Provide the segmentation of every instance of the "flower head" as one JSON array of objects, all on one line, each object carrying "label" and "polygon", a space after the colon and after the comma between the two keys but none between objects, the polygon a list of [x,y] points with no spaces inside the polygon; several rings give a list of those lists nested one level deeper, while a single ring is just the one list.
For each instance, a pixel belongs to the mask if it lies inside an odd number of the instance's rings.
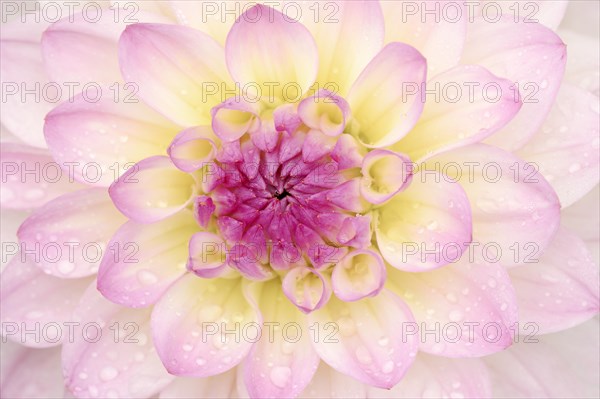
[{"label": "flower head", "polygon": [[[13,336],[4,323],[59,320],[98,324],[102,331],[139,331],[137,342],[100,337],[97,341],[60,339],[66,385],[76,397],[150,397],[204,381],[212,387],[237,378],[237,394],[258,398],[309,395],[324,374],[338,372],[366,385],[377,396],[379,388],[403,390],[412,370],[456,368],[470,374],[483,370],[481,383],[441,389],[452,394],[479,397],[490,395],[484,363],[450,359],[486,356],[509,348],[521,321],[535,321],[548,333],[586,320],[598,313],[597,271],[578,239],[560,226],[561,201],[573,201],[597,184],[597,153],[585,161],[586,184],[562,191],[563,174],[553,186],[551,176],[521,158],[543,160],[547,145],[539,145],[537,133],[556,98],[566,63],[564,43],[544,25],[510,21],[505,14],[497,25],[477,19],[459,22],[395,24],[402,2],[333,2],[340,17],[333,23],[317,18],[311,4],[297,4],[301,12],[296,21],[285,14],[285,7],[247,6],[231,24],[195,20],[194,3],[171,2],[167,11],[144,11],[141,23],[89,25],[81,15],[52,24],[41,37],[44,66],[53,79],[83,79],[88,72],[103,83],[118,82],[115,97],[89,102],[85,91],[52,109],[45,117],[44,138],[53,159],[70,169],[78,183],[65,186],[74,191],[58,197],[48,188],[43,203],[26,196],[23,208],[38,207],[19,228],[19,239],[28,244],[51,241],[100,242],[105,255],[91,263],[85,254],[57,261],[16,257],[3,273],[3,332]],[[556,246],[566,246],[578,256],[573,279],[585,288],[573,289],[560,265],[550,265],[548,274],[528,262],[531,248],[548,258],[565,256]],[[531,306],[548,284],[561,298],[556,319]],[[81,33],[102,51],[83,50],[83,57],[70,47]],[[8,149],[36,160],[49,155],[21,144]],[[36,300],[47,290],[69,292],[41,306]],[[522,94],[530,83],[540,92],[539,102],[528,102]],[[31,280],[38,287],[26,304],[22,282]],[[99,165],[99,178],[89,182],[89,163]],[[105,69],[94,62],[106,57],[112,61]],[[136,101],[115,101],[127,97],[132,87]]]}]

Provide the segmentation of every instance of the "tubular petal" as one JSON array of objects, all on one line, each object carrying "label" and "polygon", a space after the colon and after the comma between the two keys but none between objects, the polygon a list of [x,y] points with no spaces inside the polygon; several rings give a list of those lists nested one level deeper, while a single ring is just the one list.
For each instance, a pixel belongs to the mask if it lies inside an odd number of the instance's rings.
[{"label": "tubular petal", "polygon": [[402,190],[406,188],[412,178],[413,166],[409,158],[403,155],[387,150],[375,150],[370,152],[364,157],[362,167],[361,193],[364,198],[371,203],[376,204],[384,203]]},{"label": "tubular petal", "polygon": [[331,296],[331,288],[328,279],[314,269],[300,266],[290,270],[283,279],[282,284],[282,288],[283,292],[288,299],[304,313],[309,313],[324,306]]},{"label": "tubular petal", "polygon": [[183,131],[177,135],[167,150],[169,156],[176,167],[185,172],[193,172],[203,167],[215,158],[217,150],[215,142],[216,138],[212,132],[208,127],[195,127]]},{"label": "tubular petal", "polygon": [[383,287],[386,279],[386,269],[383,260],[379,254],[370,250],[356,250],[349,253],[334,267],[331,278],[332,280],[333,291],[338,298],[344,301],[356,301],[360,299],[377,295]]}]

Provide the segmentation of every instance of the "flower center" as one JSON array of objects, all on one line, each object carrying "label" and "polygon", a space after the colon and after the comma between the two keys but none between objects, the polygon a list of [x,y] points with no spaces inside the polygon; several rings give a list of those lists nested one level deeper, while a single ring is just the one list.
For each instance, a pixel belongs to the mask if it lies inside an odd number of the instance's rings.
[{"label": "flower center", "polygon": [[290,195],[292,195],[286,190],[282,190],[284,191],[280,193],[276,191],[274,194],[274,197],[280,200],[284,199],[285,198]]},{"label": "flower center", "polygon": [[370,241],[370,218],[357,214],[363,211],[357,168],[348,168],[343,143],[302,126],[291,133],[277,130],[272,126],[271,148],[265,148],[257,134],[245,135],[236,141],[224,143],[217,153],[216,158],[206,170],[205,195],[196,200],[197,215],[202,215],[207,206],[214,215],[215,228],[228,246],[227,261],[229,265],[254,278],[258,275],[265,277],[271,269],[286,270],[299,265],[323,268],[337,262],[347,251],[348,246],[363,247]]}]

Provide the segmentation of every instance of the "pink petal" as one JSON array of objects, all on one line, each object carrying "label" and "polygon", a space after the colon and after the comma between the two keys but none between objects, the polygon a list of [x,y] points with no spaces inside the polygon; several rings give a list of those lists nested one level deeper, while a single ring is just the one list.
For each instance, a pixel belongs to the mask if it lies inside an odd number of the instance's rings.
[{"label": "pink petal", "polygon": [[415,175],[410,186],[378,209],[375,230],[379,250],[386,261],[396,268],[407,271],[418,272],[437,268],[458,260],[472,240],[472,228],[471,207],[466,194],[461,185],[448,179],[438,172],[432,173],[419,172]]},{"label": "pink petal", "polygon": [[[348,303],[340,301],[333,297],[324,308],[316,311],[307,316],[309,325],[319,324],[319,339],[311,340],[320,358],[335,369],[360,381],[370,385],[389,389],[400,381],[412,363],[419,343],[414,336],[405,337],[400,333],[406,324],[414,323],[413,317],[409,309],[401,299],[387,290],[383,290],[378,296]],[[333,336],[327,335],[332,331],[340,331]]]},{"label": "pink petal", "polygon": [[335,370],[329,366],[325,362],[321,362],[313,378],[309,384],[299,397],[305,399],[340,398],[366,398],[369,386]]},{"label": "pink petal", "polygon": [[18,236],[24,248],[33,248],[40,247],[42,256],[35,260],[45,273],[62,278],[76,278],[88,276],[96,273],[103,255],[111,251],[111,247],[107,245],[112,235],[126,220],[113,205],[105,189],[87,189],[64,195],[49,202],[34,212],[19,228]]},{"label": "pink petal", "polygon": [[458,2],[450,0],[440,0],[433,2],[393,1],[381,1],[386,27],[386,35],[385,42],[400,42],[408,44],[419,50],[427,60],[428,72],[430,76],[440,73],[458,64],[464,44],[468,21],[467,9],[464,2]]},{"label": "pink petal", "polygon": [[[209,377],[227,371],[241,362],[251,348],[252,343],[241,338],[241,328],[251,323],[258,324],[262,322],[260,316],[246,300],[242,292],[241,279],[204,279],[188,273],[169,289],[154,308],[152,316],[152,327],[157,351],[167,369],[172,374],[180,376]],[[232,332],[237,330],[238,340]]]},{"label": "pink petal", "polygon": [[519,318],[522,334],[526,335],[532,326],[541,333],[560,331],[581,323],[598,314],[600,307],[600,300],[598,266],[593,260],[583,241],[567,229],[561,228],[541,257],[538,262],[527,264],[511,269],[509,273],[517,294],[519,309]]},{"label": "pink petal", "polygon": [[600,143],[598,96],[589,93],[572,85],[564,84],[561,88],[556,102],[546,121],[538,132],[519,152],[520,156],[538,167],[541,173],[550,183],[559,197],[562,207],[567,207],[581,198],[598,183],[600,176],[600,158],[598,150]]},{"label": "pink petal", "polygon": [[60,348],[40,349],[32,349],[10,342],[3,341],[0,345],[2,354],[0,372],[0,397],[5,398],[18,398],[45,399],[51,397],[62,398],[65,391],[62,377],[60,352]]},{"label": "pink petal", "polygon": [[3,271],[1,280],[1,315],[2,335],[16,342],[33,347],[47,347],[59,345],[69,339],[64,330],[64,322],[72,321],[71,316],[77,304],[80,297],[91,282],[90,278],[74,280],[67,280],[47,275],[37,268],[32,259],[36,254],[21,252],[15,256]]},{"label": "pink petal", "polygon": [[179,170],[173,165],[168,157],[156,156],[141,161],[130,168],[116,181],[109,188],[110,195],[117,208],[125,215],[135,221],[142,223],[152,223],[166,218],[180,211],[189,204],[196,192],[196,184],[192,176]]},{"label": "pink petal", "polygon": [[319,131],[315,130],[310,130],[306,136],[305,140],[302,146],[302,158],[305,163],[315,162],[332,151],[336,144],[337,139],[325,135]]},{"label": "pink petal", "polygon": [[3,250],[2,256],[0,256],[0,273],[14,256],[18,254],[20,246],[17,236],[18,228],[29,215],[27,212],[2,209],[2,223],[0,223],[0,237],[2,237],[3,246],[2,250]]},{"label": "pink petal", "polygon": [[180,129],[137,99],[126,100],[131,93],[127,89],[118,93],[120,101],[116,103],[111,90],[104,86],[104,94],[98,102],[91,102],[82,94],[52,110],[46,118],[44,133],[53,157],[79,181],[86,184],[108,186],[135,163],[151,155],[164,154],[169,142]]},{"label": "pink petal", "polygon": [[541,25],[523,22],[515,23],[513,17],[506,16],[496,23],[485,22],[482,18],[477,18],[469,27],[462,63],[477,64],[487,68],[495,75],[504,77],[519,84],[512,91],[513,95],[519,91],[523,106],[519,114],[504,128],[488,140],[489,143],[511,150],[520,148],[534,135],[545,119],[556,97],[564,72],[566,60],[566,49],[564,44],[555,33]]},{"label": "pink petal", "polygon": [[[319,363],[319,357],[310,343],[310,334],[306,326],[303,315],[290,303],[284,298],[279,282],[272,282],[263,288],[260,299],[255,299],[263,311],[262,317],[271,325],[262,325],[262,336],[248,328],[247,338],[252,340],[258,336],[252,348],[243,365],[244,382],[251,398],[295,398],[309,383]],[[274,334],[268,332],[272,327]]]},{"label": "pink petal", "polygon": [[[43,66],[39,40],[32,32],[22,34],[23,28],[18,25],[27,26],[37,33],[40,25],[32,24],[23,24],[19,21],[15,21],[11,24],[3,24],[3,36],[0,42],[0,51],[2,55],[2,63],[0,67],[0,72],[3,98],[2,109],[2,125],[26,144],[40,148],[46,148],[43,132],[44,117],[52,108],[55,104],[67,98],[60,86],[56,84],[51,84]],[[42,89],[46,85],[46,93],[42,96]],[[29,90],[32,94],[25,95],[24,89]],[[18,33],[12,33],[15,27]],[[38,13],[37,18],[41,18]]]},{"label": "pink petal", "polygon": [[387,150],[375,150],[370,152],[364,157],[362,165],[361,193],[364,198],[371,203],[376,204],[384,203],[402,190],[408,187],[409,183],[412,178],[413,166],[409,158],[402,154]]},{"label": "pink petal", "polygon": [[[291,139],[298,137],[298,132],[295,132],[302,123],[302,121],[297,114],[294,104],[285,104],[276,108],[273,112],[274,125],[277,131],[283,132],[283,131],[287,132],[290,136],[285,136]],[[283,147],[280,151],[280,163],[290,159],[293,155],[283,159]],[[294,132],[294,136],[291,136]]]},{"label": "pink petal", "polygon": [[125,27],[124,18],[115,18],[112,12],[105,11],[99,14],[98,20],[91,20],[86,13],[79,13],[66,17],[51,25],[43,34],[41,44],[41,49],[44,59],[45,69],[53,81],[62,83],[69,82],[80,82],[81,86],[75,88],[76,92],[81,92],[82,86],[91,82],[110,85],[115,83],[120,84],[121,80],[117,55],[117,44],[119,36]]},{"label": "pink petal", "polygon": [[62,169],[62,165],[56,162],[47,151],[21,144],[13,143],[2,143],[1,154],[2,183],[0,190],[0,202],[3,208],[23,210],[34,209],[63,194],[83,187],[73,180],[73,175]]},{"label": "pink petal", "polygon": [[491,381],[485,364],[480,359],[453,359],[419,353],[414,363],[400,383],[388,391],[370,387],[368,398],[374,398],[490,398],[492,393]]},{"label": "pink petal", "polygon": [[167,151],[174,165],[184,172],[192,172],[200,169],[213,160],[217,151],[215,142],[216,138],[209,127],[195,127],[184,130],[177,135],[169,147]]},{"label": "pink petal", "polygon": [[429,94],[424,111],[415,128],[405,137],[393,147],[396,151],[405,153],[415,160],[447,150],[482,141],[503,127],[513,119],[522,106],[520,99],[511,90],[513,82],[495,76],[484,68],[477,66],[458,66],[435,77],[427,82],[427,86],[433,93]]},{"label": "pink petal", "polygon": [[150,312],[146,310],[132,310],[118,306],[104,299],[92,284],[81,299],[73,320],[77,324],[73,340],[67,342],[63,345],[62,360],[63,371],[65,375],[65,383],[71,392],[78,398],[108,398],[112,397],[145,398],[153,396],[173,380],[173,376],[169,375],[160,362],[153,345],[149,318]]},{"label": "pink petal", "polygon": [[109,250],[103,258],[98,275],[98,290],[108,299],[116,303],[130,307],[145,307],[156,302],[170,286],[186,272],[186,261],[188,257],[188,241],[198,228],[190,212],[186,210],[159,222],[150,224],[142,224],[132,221],[127,222],[114,235],[108,245]]},{"label": "pink petal", "polygon": [[165,388],[160,391],[159,399],[181,399],[195,397],[201,398],[208,397],[216,399],[226,399],[239,397],[236,394],[236,367],[235,369],[207,378],[194,378],[178,377],[170,384]]},{"label": "pink petal", "polygon": [[346,302],[358,300],[367,297],[376,296],[382,289],[386,279],[386,270],[384,262],[379,253],[369,250],[353,250],[341,259],[339,263],[335,265],[331,276],[333,291],[337,297]]},{"label": "pink petal", "polygon": [[[565,82],[579,87],[596,95],[600,95],[600,50],[596,49],[598,46],[598,38],[582,34],[575,31],[565,30],[561,29],[560,35],[562,40],[567,44],[569,53],[565,75]],[[583,2],[573,7],[584,7]],[[574,22],[579,23],[578,18],[573,18]],[[579,15],[574,12],[573,15]],[[591,17],[593,13],[588,14]],[[578,14],[583,16],[583,13]]]},{"label": "pink petal", "polygon": [[139,88],[138,96],[156,110],[182,126],[206,125],[210,123],[210,108],[225,100],[223,91],[228,89],[223,49],[213,39],[201,32],[183,26],[139,23],[127,27],[119,40],[119,62],[124,79],[128,82],[135,82]]},{"label": "pink petal", "polygon": [[[260,97],[268,101],[296,102],[290,97],[299,97],[305,93],[315,80],[317,72],[318,60],[317,49],[313,38],[302,24],[292,21],[274,9],[258,4],[247,10],[240,16],[228,34],[225,49],[228,68],[233,79],[243,87],[252,84],[251,98]],[[289,90],[289,95],[283,88],[287,86],[294,88]],[[265,83],[275,83],[274,87],[269,88]]]},{"label": "pink petal", "polygon": [[298,18],[312,34],[318,46],[319,72],[317,80],[323,88],[336,92],[341,96],[346,96],[349,89],[361,72],[383,46],[384,32],[384,22],[380,2],[372,1],[341,1],[337,0],[317,5],[310,2],[297,2],[298,7],[284,6],[284,10],[292,14],[294,7],[302,11]]},{"label": "pink petal", "polygon": [[595,186],[597,187],[580,200],[573,205],[561,211],[561,223],[571,231],[577,234],[577,236],[584,240],[588,249],[592,252],[593,260],[600,265],[600,232],[597,227],[600,223],[600,208],[596,206],[600,201],[600,186]]},{"label": "pink petal", "polygon": [[201,0],[191,2],[187,0],[172,0],[167,3],[160,2],[156,4],[170,8],[178,23],[202,31],[219,42],[219,44],[224,45],[228,33],[240,12],[243,7],[247,8],[247,2],[235,3],[241,5],[236,8],[233,5],[226,9],[232,11],[229,13],[225,13],[226,8],[209,0]]},{"label": "pink petal", "polygon": [[555,233],[559,222],[560,205],[554,191],[533,165],[529,164],[501,149],[483,144],[475,144],[446,152],[429,159],[425,165],[426,169],[445,172],[448,179],[457,180],[464,189],[472,205],[473,223],[473,245],[471,253],[475,256],[494,263],[499,262],[505,266],[524,263],[526,253],[532,255],[534,259],[543,252]]},{"label": "pink petal", "polygon": [[338,139],[336,145],[331,153],[331,158],[338,163],[338,170],[341,170],[350,168],[359,167],[362,165],[363,159],[367,152],[356,140],[355,138],[348,134],[343,134]]},{"label": "pink petal", "polygon": [[440,356],[451,357],[473,357],[482,356],[502,350],[511,345],[513,337],[517,332],[517,306],[516,297],[507,272],[502,266],[472,261],[466,256],[455,264],[424,273],[409,273],[388,269],[388,281],[394,291],[408,303],[418,324],[414,325],[409,334],[413,334],[420,339],[420,350]]},{"label": "pink petal", "polygon": [[357,79],[349,93],[348,99],[354,118],[349,130],[365,145],[369,147],[382,147],[390,145],[398,141],[409,132],[416,122],[422,112],[423,104],[422,98],[426,73],[426,60],[415,48],[399,43],[391,43],[382,49],[366,67]]},{"label": "pink petal", "polygon": [[[568,0],[562,0],[544,1],[536,0],[519,3],[497,2],[486,0],[485,1],[474,3],[468,8],[472,17],[476,17],[484,15],[488,16],[490,22],[496,19],[496,10],[502,14],[515,20],[523,20],[529,23],[533,23],[538,22],[552,30],[556,30],[563,18],[568,4]],[[491,5],[488,3],[495,3]]]},{"label": "pink petal", "polygon": [[600,395],[599,387],[597,383],[600,365],[600,349],[598,341],[599,332],[597,319],[580,326],[560,333],[538,336],[530,329],[527,336],[521,336],[519,342],[507,350],[484,359],[492,377],[495,397],[504,398],[521,398],[525,397],[536,398],[594,398]]},{"label": "pink petal", "polygon": [[196,197],[193,206],[193,211],[195,219],[201,227],[206,228],[212,219],[213,214],[215,213],[216,207],[211,197],[204,195]]},{"label": "pink petal", "polygon": [[363,216],[348,217],[344,219],[340,228],[336,236],[336,238],[341,244],[351,246],[357,248],[365,248],[371,245],[372,230],[371,226],[372,218],[371,213]]},{"label": "pink petal", "polygon": [[80,13],[64,18],[53,24],[45,31],[42,37],[41,45],[45,68],[52,80],[62,83],[69,82],[76,82],[80,83],[75,89],[76,94],[89,83],[106,84],[106,86],[123,85],[118,60],[118,39],[127,25],[140,22],[163,22],[168,23],[169,19],[159,14],[145,11],[139,9],[132,15],[133,7],[130,5],[120,10],[115,7],[103,10],[96,19],[86,12]]}]

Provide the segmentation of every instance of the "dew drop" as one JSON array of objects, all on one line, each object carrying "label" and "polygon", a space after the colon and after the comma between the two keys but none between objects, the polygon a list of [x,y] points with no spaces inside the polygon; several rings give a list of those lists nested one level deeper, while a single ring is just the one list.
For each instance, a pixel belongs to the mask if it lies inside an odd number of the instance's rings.
[{"label": "dew drop", "polygon": [[462,312],[458,310],[454,310],[449,313],[449,319],[454,322],[458,322],[458,321],[462,320],[463,316]]},{"label": "dew drop", "polygon": [[426,227],[427,227],[428,230],[432,231],[437,229],[438,227],[438,222],[436,221],[432,221],[428,223]]},{"label": "dew drop", "polygon": [[365,364],[369,364],[373,361],[366,347],[362,346],[360,346],[356,349],[355,354],[359,362]]},{"label": "dew drop", "polygon": [[102,369],[100,373],[100,379],[105,382],[110,381],[117,377],[118,373],[117,369],[111,366],[107,366]]},{"label": "dew drop", "polygon": [[337,322],[340,333],[344,336],[349,336],[353,335],[356,331],[356,327],[354,322],[351,318],[347,317],[343,317],[337,320]]},{"label": "dew drop", "polygon": [[575,163],[571,165],[570,166],[568,170],[569,172],[570,173],[572,174],[577,172],[581,169],[581,165],[579,163]]},{"label": "dew drop", "polygon": [[382,367],[382,372],[386,374],[387,374],[391,373],[394,369],[394,364],[392,360],[388,360],[387,363],[386,361]]},{"label": "dew drop", "polygon": [[138,270],[137,276],[138,280],[141,284],[146,286],[155,284],[158,280],[157,276],[149,270],[143,269],[139,271]]},{"label": "dew drop", "polygon": [[222,309],[220,306],[216,305],[209,305],[205,307],[204,307],[200,310],[198,318],[201,323],[204,322],[209,322],[217,320],[221,315],[222,313]]},{"label": "dew drop", "polygon": [[62,261],[58,263],[57,268],[59,272],[63,275],[68,275],[73,272],[75,268],[75,264],[71,262],[66,261]]},{"label": "dew drop", "polygon": [[273,384],[279,388],[285,388],[289,382],[291,377],[291,370],[289,367],[279,366],[273,368],[270,373],[270,379]]},{"label": "dew drop", "polygon": [[453,293],[450,293],[446,294],[446,299],[451,303],[456,303],[458,301],[456,295]]},{"label": "dew drop", "polygon": [[197,359],[196,357],[195,363],[200,366],[204,366],[207,362],[206,360],[200,357],[198,357]]}]

